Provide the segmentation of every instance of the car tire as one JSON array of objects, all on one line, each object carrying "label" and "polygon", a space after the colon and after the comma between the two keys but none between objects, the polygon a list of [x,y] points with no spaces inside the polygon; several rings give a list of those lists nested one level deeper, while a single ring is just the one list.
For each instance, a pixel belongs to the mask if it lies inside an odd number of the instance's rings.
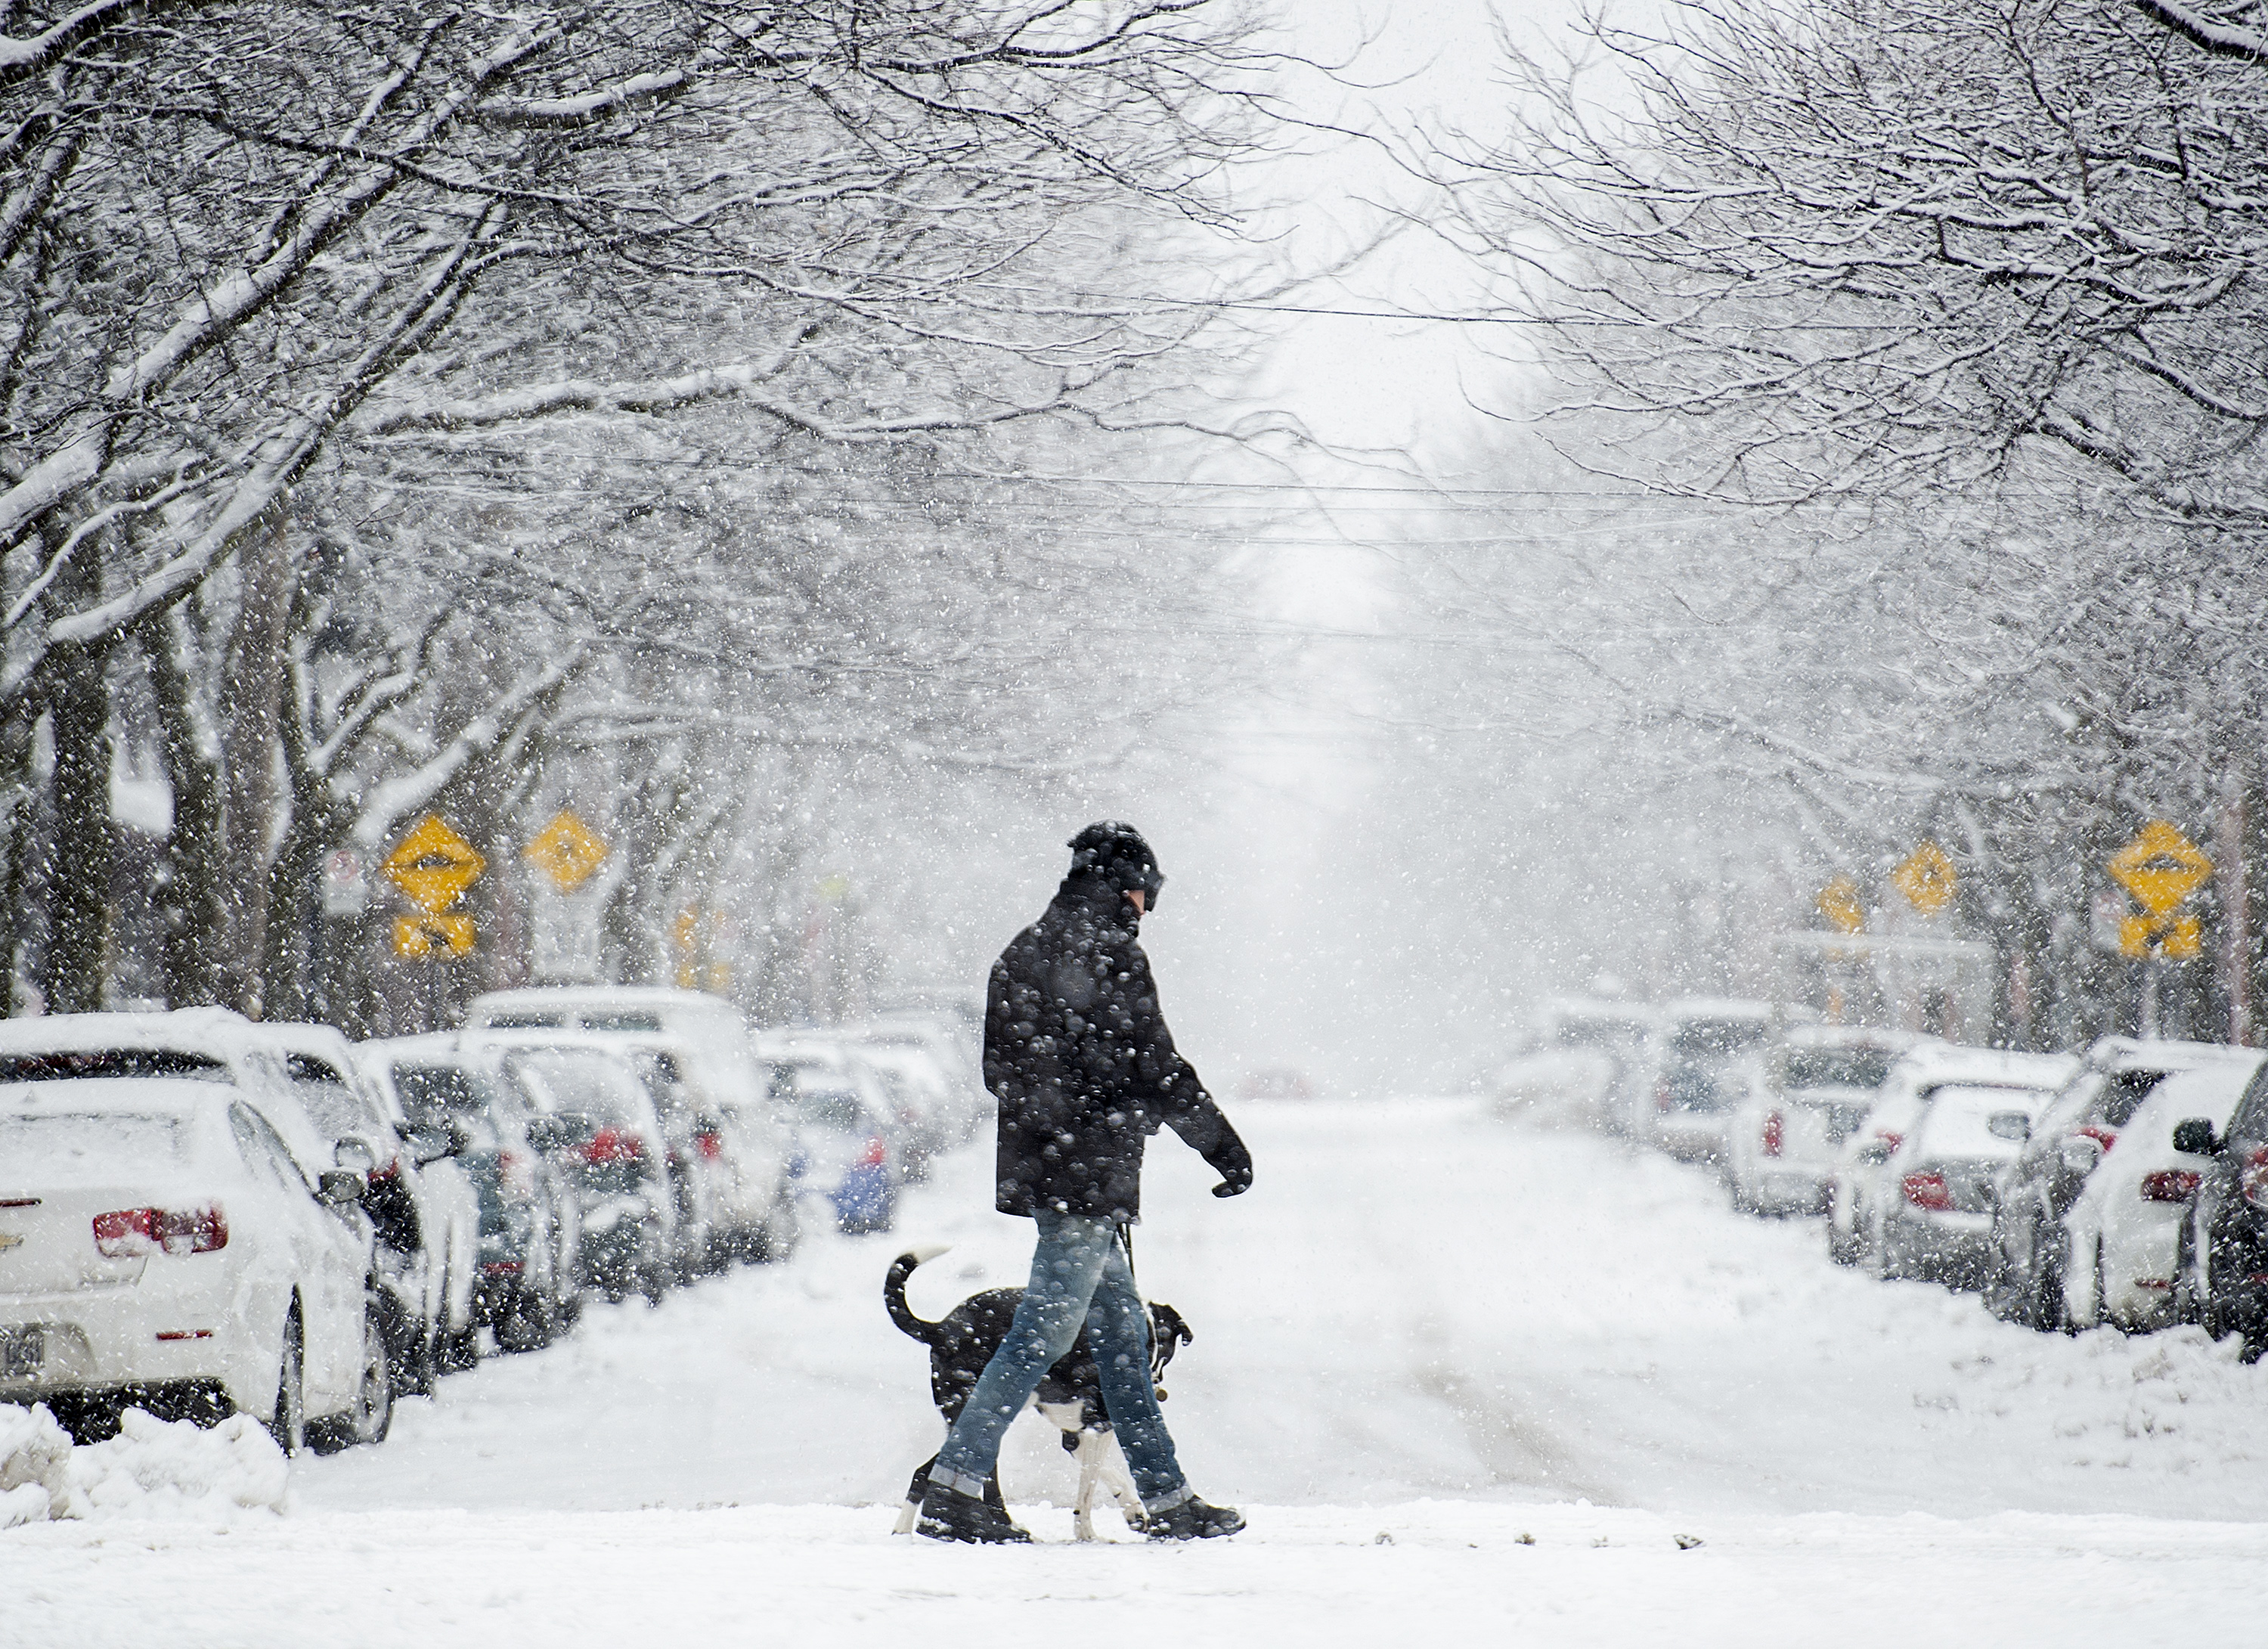
[{"label": "car tire", "polygon": [[300,1454],[308,1444],[305,1407],[303,1340],[299,1307],[295,1298],[287,1313],[282,1337],[277,1391],[270,1417],[264,1424],[286,1457]]},{"label": "car tire", "polygon": [[2064,1281],[2065,1269],[2051,1242],[2044,1221],[2036,1221],[2033,1238],[2030,1324],[2037,1330],[2049,1333],[2067,1332],[2071,1327],[2066,1310]]},{"label": "car tire", "polygon": [[352,1447],[381,1443],[389,1432],[394,1407],[393,1363],[383,1316],[375,1304],[366,1307],[363,1351],[353,1404],[345,1413],[307,1424],[308,1443],[317,1454],[332,1454]]},{"label": "car tire", "polygon": [[504,1350],[514,1352],[534,1351],[549,1344],[557,1332],[554,1303],[549,1292],[524,1287],[515,1292],[510,1307],[500,1318],[497,1325],[497,1343]]},{"label": "car tire", "polygon": [[440,1327],[416,1321],[403,1321],[390,1340],[394,1348],[391,1373],[393,1389],[397,1395],[431,1395],[440,1366]]}]

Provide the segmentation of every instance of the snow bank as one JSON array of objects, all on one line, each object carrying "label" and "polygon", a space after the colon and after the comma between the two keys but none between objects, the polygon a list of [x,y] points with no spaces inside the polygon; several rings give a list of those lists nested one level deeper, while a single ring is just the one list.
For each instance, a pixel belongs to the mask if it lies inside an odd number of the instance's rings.
[{"label": "snow bank", "polygon": [[117,1438],[77,1447],[45,1406],[0,1405],[0,1528],[49,1519],[122,1517],[218,1520],[241,1510],[282,1511],[288,1483],[287,1461],[265,1429],[248,1416],[236,1415],[208,1431],[188,1422],[164,1422],[136,1408],[125,1410]]}]

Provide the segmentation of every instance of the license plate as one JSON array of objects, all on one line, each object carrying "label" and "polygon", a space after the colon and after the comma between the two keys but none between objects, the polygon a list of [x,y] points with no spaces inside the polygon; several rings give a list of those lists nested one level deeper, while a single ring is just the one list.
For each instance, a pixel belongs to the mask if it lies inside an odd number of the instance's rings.
[{"label": "license plate", "polygon": [[44,1333],[40,1327],[32,1326],[0,1330],[0,1379],[32,1377],[37,1374],[44,1358]]}]

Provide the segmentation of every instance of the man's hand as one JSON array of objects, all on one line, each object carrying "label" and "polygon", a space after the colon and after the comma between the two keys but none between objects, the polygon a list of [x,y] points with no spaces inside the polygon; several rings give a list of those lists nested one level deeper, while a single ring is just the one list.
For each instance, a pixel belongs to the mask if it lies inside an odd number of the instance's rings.
[{"label": "man's hand", "polygon": [[1223,1182],[1212,1189],[1212,1196],[1223,1198],[1235,1196],[1249,1189],[1253,1182],[1253,1172],[1250,1163],[1233,1164],[1223,1169]]}]

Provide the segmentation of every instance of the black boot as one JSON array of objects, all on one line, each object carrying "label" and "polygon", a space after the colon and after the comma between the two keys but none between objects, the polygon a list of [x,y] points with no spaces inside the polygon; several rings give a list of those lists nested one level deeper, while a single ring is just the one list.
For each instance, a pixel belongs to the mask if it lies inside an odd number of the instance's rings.
[{"label": "black boot", "polygon": [[978,1543],[1030,1543],[1031,1536],[1002,1511],[984,1500],[932,1481],[924,1493],[915,1528],[917,1534],[933,1539]]},{"label": "black boot", "polygon": [[1245,1528],[1245,1521],[1237,1509],[1213,1506],[1193,1495],[1166,1510],[1148,1512],[1143,1529],[1151,1540],[1181,1541],[1232,1536]]}]

